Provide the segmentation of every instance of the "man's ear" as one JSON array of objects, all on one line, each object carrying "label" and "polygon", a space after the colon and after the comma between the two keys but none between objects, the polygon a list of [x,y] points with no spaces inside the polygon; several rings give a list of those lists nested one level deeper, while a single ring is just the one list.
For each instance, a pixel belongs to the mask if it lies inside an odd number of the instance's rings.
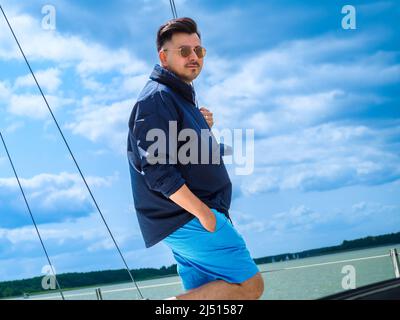
[{"label": "man's ear", "polygon": [[162,66],[165,67],[167,66],[167,57],[165,52],[161,50],[159,52],[159,59],[161,63]]}]

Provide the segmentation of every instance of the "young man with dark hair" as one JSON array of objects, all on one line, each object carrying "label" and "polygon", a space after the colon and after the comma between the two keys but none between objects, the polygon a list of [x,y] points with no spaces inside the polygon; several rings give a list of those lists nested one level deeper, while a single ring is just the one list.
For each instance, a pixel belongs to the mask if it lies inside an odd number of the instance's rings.
[{"label": "young man with dark hair", "polygon": [[[192,82],[201,72],[206,51],[201,45],[201,38],[195,22],[189,18],[178,18],[168,22],[159,28],[157,35],[157,48],[161,65],[156,65],[134,107],[129,121],[128,156],[134,202],[139,223],[146,247],[150,247],[161,241],[171,248],[186,292],[174,298],[181,299],[257,299],[262,295],[264,288],[263,280],[256,265],[252,259],[241,236],[233,226],[229,216],[229,208],[231,200],[232,185],[220,154],[218,153],[218,163],[203,162],[183,163],[174,150],[174,145],[179,149],[185,143],[174,136],[172,128],[194,132],[201,142],[201,131],[210,132],[213,122],[212,112],[204,108],[198,109]],[[152,154],[154,138],[149,138],[151,130],[161,130],[168,137],[175,137],[158,150],[156,155]]]}]

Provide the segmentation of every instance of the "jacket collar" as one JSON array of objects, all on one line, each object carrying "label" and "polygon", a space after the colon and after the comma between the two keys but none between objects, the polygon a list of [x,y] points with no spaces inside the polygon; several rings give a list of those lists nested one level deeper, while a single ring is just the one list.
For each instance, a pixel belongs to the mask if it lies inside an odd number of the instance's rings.
[{"label": "jacket collar", "polygon": [[150,79],[166,85],[175,91],[183,96],[183,97],[194,105],[196,105],[195,94],[193,87],[182,80],[170,71],[162,67],[158,64],[156,64],[150,76]]}]

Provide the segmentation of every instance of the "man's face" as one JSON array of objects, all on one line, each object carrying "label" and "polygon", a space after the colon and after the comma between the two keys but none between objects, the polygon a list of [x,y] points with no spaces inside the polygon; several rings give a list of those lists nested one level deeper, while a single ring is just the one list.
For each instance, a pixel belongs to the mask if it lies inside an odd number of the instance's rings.
[{"label": "man's face", "polygon": [[[201,46],[201,41],[196,33],[191,34],[181,33],[177,33],[172,36],[171,40],[166,42],[159,53],[160,60],[163,67],[171,71],[183,80],[188,83],[192,82],[201,72],[203,65],[203,58],[199,59],[193,49],[196,47]],[[183,46],[188,46],[192,48],[191,54],[187,57],[182,57],[179,49]]]}]

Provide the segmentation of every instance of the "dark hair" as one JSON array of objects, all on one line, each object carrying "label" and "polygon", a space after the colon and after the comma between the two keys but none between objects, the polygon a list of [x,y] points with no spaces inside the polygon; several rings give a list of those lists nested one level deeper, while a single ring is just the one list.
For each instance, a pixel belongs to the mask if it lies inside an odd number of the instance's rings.
[{"label": "dark hair", "polygon": [[174,33],[184,33],[191,34],[196,33],[201,39],[200,33],[197,29],[197,24],[193,19],[186,17],[182,17],[184,18],[179,18],[170,20],[166,23],[160,27],[157,33],[157,40],[156,42],[157,46],[157,50],[160,51],[165,42],[170,41]]}]

